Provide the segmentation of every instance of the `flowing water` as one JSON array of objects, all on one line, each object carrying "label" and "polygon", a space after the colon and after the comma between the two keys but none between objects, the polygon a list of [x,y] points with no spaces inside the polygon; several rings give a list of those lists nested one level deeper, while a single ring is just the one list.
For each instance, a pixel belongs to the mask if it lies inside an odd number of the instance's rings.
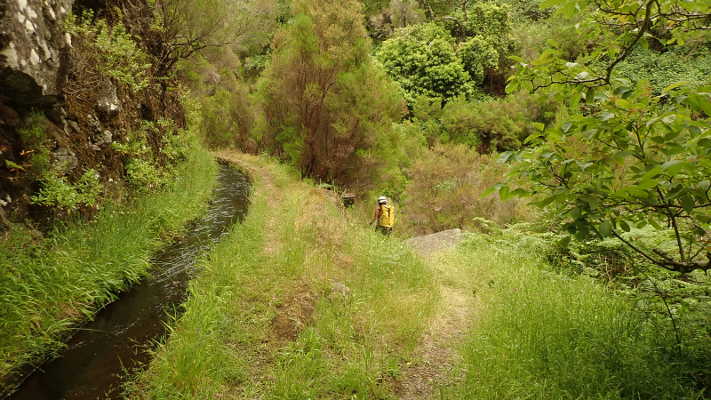
[{"label": "flowing water", "polygon": [[195,265],[198,258],[230,231],[230,227],[245,216],[248,206],[250,187],[249,179],[244,173],[226,164],[221,164],[217,187],[205,215],[189,224],[186,234],[179,240],[158,252],[152,261],[152,274],[141,283],[120,296],[118,300],[101,310],[93,321],[80,328],[69,341],[67,347],[58,357],[35,370],[9,399],[16,400],[87,400],[120,398],[120,385],[127,371],[135,370],[150,360],[149,350],[156,341],[166,334],[165,322],[170,314],[176,315],[180,310],[180,304],[185,300],[188,280],[195,275]]}]

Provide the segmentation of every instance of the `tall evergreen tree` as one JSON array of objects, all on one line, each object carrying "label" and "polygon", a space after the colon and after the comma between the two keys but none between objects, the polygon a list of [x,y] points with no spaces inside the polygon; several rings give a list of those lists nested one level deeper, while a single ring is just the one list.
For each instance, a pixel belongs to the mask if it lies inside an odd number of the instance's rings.
[{"label": "tall evergreen tree", "polygon": [[336,3],[324,0],[301,0],[295,6],[296,16],[275,38],[273,56],[259,83],[259,100],[264,111],[264,118],[258,131],[261,147],[296,164],[304,175],[335,182],[344,183],[357,179],[374,164],[373,155],[379,140],[405,111],[400,91],[386,76],[379,65],[372,60],[370,43],[363,24],[362,5],[358,0],[348,0]]}]

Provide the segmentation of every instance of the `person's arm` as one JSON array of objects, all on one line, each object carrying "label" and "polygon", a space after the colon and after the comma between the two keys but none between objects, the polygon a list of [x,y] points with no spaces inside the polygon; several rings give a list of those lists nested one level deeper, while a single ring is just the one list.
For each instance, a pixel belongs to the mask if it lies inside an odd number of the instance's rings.
[{"label": "person's arm", "polygon": [[369,225],[370,225],[374,224],[377,220],[379,216],[380,208],[381,207],[377,207],[374,212],[374,215]]}]

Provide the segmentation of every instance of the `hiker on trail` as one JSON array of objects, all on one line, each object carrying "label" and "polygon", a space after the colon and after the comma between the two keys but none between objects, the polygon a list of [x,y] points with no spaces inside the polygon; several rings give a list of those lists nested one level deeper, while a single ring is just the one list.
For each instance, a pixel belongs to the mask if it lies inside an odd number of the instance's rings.
[{"label": "hiker on trail", "polygon": [[373,219],[370,224],[376,223],[376,230],[385,235],[389,235],[392,231],[395,220],[395,216],[394,207],[388,203],[386,196],[380,196],[377,201],[377,206],[374,213]]}]

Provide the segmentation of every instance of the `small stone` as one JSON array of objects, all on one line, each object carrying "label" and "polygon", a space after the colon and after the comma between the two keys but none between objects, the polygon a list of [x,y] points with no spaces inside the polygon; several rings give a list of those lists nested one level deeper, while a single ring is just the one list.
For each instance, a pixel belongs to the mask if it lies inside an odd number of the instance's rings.
[{"label": "small stone", "polygon": [[40,59],[38,55],[35,50],[36,49],[32,49],[30,55],[30,62],[33,64],[38,64],[40,61]]},{"label": "small stone", "polygon": [[27,14],[30,19],[36,19],[38,15],[31,7],[28,7],[26,10]]},{"label": "small stone", "polygon": [[334,295],[343,297],[347,297],[351,293],[351,289],[344,284],[340,282],[332,282],[331,285],[331,294]]},{"label": "small stone", "polygon": [[78,160],[75,154],[70,149],[62,147],[60,148],[52,154],[55,166],[63,173],[69,172],[78,166]]},{"label": "small stone", "polygon": [[97,151],[101,151],[101,149],[98,145],[94,144],[91,144],[89,147],[94,151],[99,152]]},{"label": "small stone", "polygon": [[105,121],[112,119],[120,112],[121,108],[116,89],[110,82],[101,87],[99,90],[97,103],[95,107],[101,119]]},{"label": "small stone", "polygon": [[92,114],[88,114],[86,120],[88,123],[90,128],[93,133],[98,133],[102,131],[102,128],[101,123],[96,116]]},{"label": "small stone", "polygon": [[112,132],[108,130],[104,130],[96,139],[96,144],[100,146],[108,145],[112,143]]},{"label": "small stone", "polygon": [[67,123],[72,130],[77,133],[80,133],[81,131],[79,124],[76,121],[72,120],[68,120]]}]

